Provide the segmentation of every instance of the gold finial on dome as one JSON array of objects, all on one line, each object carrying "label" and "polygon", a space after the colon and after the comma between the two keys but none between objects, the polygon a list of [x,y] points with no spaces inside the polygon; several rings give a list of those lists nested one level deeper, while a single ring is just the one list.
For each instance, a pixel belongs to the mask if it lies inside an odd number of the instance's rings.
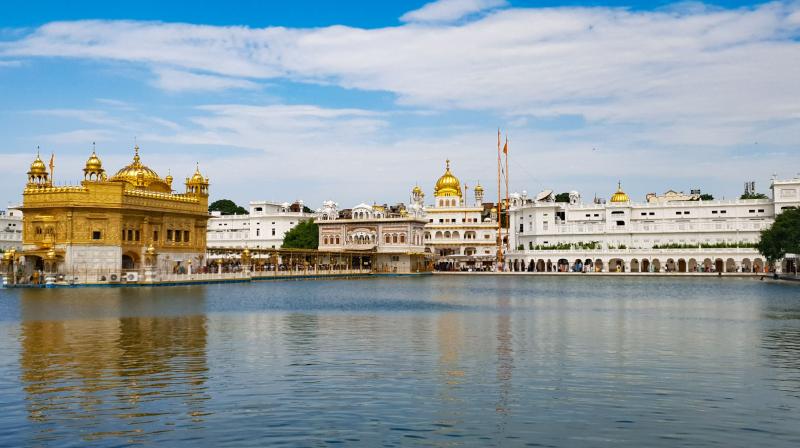
[{"label": "gold finial on dome", "polygon": [[616,192],[612,196],[610,200],[611,203],[623,203],[630,202],[629,196],[622,190],[621,185],[621,181],[618,181],[618,187]]},{"label": "gold finial on dome", "polygon": [[450,160],[446,159],[446,171],[439,179],[435,185],[434,192],[434,196],[453,196],[462,197],[462,192],[460,182],[450,171]]}]

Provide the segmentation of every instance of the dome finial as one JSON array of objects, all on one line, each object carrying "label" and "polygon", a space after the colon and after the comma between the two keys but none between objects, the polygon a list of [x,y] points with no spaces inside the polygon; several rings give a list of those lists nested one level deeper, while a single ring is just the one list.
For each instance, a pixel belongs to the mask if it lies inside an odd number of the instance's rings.
[{"label": "dome finial", "polygon": [[450,166],[450,160],[448,159],[446,159],[446,170],[448,170],[449,172]]}]

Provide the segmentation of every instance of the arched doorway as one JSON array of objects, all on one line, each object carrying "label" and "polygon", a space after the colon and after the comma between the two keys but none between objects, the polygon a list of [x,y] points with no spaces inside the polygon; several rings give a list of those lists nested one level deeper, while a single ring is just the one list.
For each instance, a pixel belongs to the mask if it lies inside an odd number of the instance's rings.
[{"label": "arched doorway", "polygon": [[759,258],[758,258],[753,261],[754,272],[759,273],[763,273],[764,271],[764,265],[763,261]]},{"label": "arched doorway", "polygon": [[651,265],[649,260],[645,259],[643,259],[641,263],[641,272],[651,272]]},{"label": "arched doorway", "polygon": [[666,261],[665,268],[666,272],[675,272],[676,270],[676,264],[674,260],[670,258]]},{"label": "arched doorway", "polygon": [[653,258],[652,263],[653,272],[661,272],[661,263],[659,259],[654,259]]},{"label": "arched doorway", "polygon": [[715,260],[714,264],[715,272],[724,272],[725,270],[724,261],[719,258]]},{"label": "arched doorway", "polygon": [[753,272],[752,267],[752,263],[750,259],[745,257],[742,261],[742,268],[743,272]]},{"label": "arched doorway", "polygon": [[711,260],[712,259],[707,258],[703,260],[702,268],[703,272],[710,272],[713,264]]},{"label": "arched doorway", "polygon": [[541,259],[537,261],[536,266],[536,271],[539,272],[545,272],[545,264],[544,260]]},{"label": "arched doorway", "polygon": [[594,263],[595,271],[596,272],[602,272],[604,269],[604,265],[602,260],[600,259],[596,259]]},{"label": "arched doorway", "polygon": [[638,259],[635,258],[631,260],[630,265],[630,272],[639,272],[640,268],[639,262]]},{"label": "arched doorway", "polygon": [[137,262],[136,261],[135,254],[130,253],[122,254],[122,270],[129,270],[136,269]]},{"label": "arched doorway", "polygon": [[678,262],[678,272],[682,272],[683,273],[687,272],[687,264],[685,260],[683,259],[679,259]]},{"label": "arched doorway", "polygon": [[736,272],[737,269],[736,264],[733,258],[728,258],[726,261],[725,268],[725,272]]},{"label": "arched doorway", "polygon": [[690,258],[688,264],[688,272],[697,272],[698,268],[697,260],[693,258]]}]

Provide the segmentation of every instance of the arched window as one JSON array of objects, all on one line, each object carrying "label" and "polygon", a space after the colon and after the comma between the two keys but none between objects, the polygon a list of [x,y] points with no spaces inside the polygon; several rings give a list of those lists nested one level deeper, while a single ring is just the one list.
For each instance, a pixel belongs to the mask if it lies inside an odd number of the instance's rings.
[{"label": "arched window", "polygon": [[335,244],[338,244],[336,245],[340,244],[340,239],[337,235],[337,237],[335,237]]},{"label": "arched window", "polygon": [[387,244],[391,242],[391,236],[389,234],[385,234],[385,243],[387,243]]},{"label": "arched window", "polygon": [[393,243],[397,243],[398,241],[398,236],[397,234],[393,234],[392,237],[392,241]]},{"label": "arched window", "polygon": [[449,238],[451,237],[451,233],[449,231],[445,231],[444,236],[444,238]]},{"label": "arched window", "polygon": [[399,242],[401,243],[405,243],[405,234],[400,234],[399,238]]}]

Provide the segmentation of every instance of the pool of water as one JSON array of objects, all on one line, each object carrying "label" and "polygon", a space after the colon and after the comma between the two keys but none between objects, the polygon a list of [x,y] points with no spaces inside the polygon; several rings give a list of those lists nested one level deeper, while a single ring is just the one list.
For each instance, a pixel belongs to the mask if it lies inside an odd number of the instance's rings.
[{"label": "pool of water", "polygon": [[542,446],[547,447],[800,446],[800,287],[745,279],[431,276],[420,278],[287,282],[155,288],[0,290],[0,446],[122,446],[138,444],[172,446]]}]

